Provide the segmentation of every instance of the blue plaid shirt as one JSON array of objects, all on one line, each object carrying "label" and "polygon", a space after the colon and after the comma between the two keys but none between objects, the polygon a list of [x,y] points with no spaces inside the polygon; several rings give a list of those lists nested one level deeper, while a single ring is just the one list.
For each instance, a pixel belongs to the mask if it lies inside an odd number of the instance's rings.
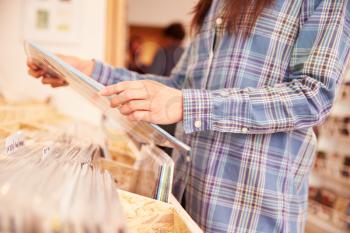
[{"label": "blue plaid shirt", "polygon": [[350,37],[350,7],[347,0],[276,0],[274,4],[263,11],[249,37],[225,32],[219,18],[222,14],[222,0],[213,0],[213,4],[199,33],[192,41],[170,78],[147,75],[139,75],[124,69],[115,69],[101,63],[96,64],[93,77],[100,82],[107,85],[126,80],[153,79],[169,86],[183,90],[184,116],[183,122],[178,125],[176,136],[192,147],[191,156],[174,152],[175,170],[174,193],[179,200],[185,197],[186,209],[205,232],[233,232],[237,233],[256,232],[303,232],[307,214],[308,176],[312,167],[316,145],[316,140],[312,127],[321,123],[327,116],[332,106],[336,91],[348,61]]}]

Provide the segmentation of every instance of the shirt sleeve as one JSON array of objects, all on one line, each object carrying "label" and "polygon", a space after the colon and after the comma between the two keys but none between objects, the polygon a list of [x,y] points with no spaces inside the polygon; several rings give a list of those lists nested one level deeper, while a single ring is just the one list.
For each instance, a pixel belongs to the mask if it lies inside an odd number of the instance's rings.
[{"label": "shirt sleeve", "polygon": [[92,78],[104,85],[110,85],[115,84],[122,81],[139,80],[150,80],[157,81],[166,85],[174,88],[181,89],[185,79],[186,75],[188,60],[190,55],[192,44],[186,48],[186,49],[181,58],[174,69],[169,77],[148,74],[144,75],[139,74],[128,70],[123,68],[114,68],[111,66],[103,63],[99,61],[95,61],[95,66],[92,74]]},{"label": "shirt sleeve", "polygon": [[238,89],[234,88],[214,91],[189,89],[183,90],[184,110],[184,129],[186,133],[210,130],[225,132],[249,134],[264,134],[289,131],[302,128],[311,127],[322,123],[330,111],[334,100],[336,90],[345,70],[349,55],[350,31],[349,8],[348,1],[339,0],[339,1],[325,0],[320,3],[312,14],[308,16],[302,16],[299,33],[292,52],[287,81],[270,87]]}]

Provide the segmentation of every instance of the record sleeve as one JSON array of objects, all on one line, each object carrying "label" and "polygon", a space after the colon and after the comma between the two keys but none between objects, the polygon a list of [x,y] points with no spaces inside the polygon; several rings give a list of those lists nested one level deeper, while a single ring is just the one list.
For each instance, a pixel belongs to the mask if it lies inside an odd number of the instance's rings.
[{"label": "record sleeve", "polygon": [[157,125],[144,122],[133,122],[128,120],[117,111],[110,108],[109,99],[108,97],[102,97],[96,93],[100,91],[104,88],[104,86],[63,61],[53,54],[33,42],[25,41],[24,45],[27,56],[35,63],[42,68],[48,71],[51,76],[63,79],[68,82],[69,86],[96,106],[106,115],[116,120],[121,127],[134,139],[141,143],[154,144],[174,148],[185,153],[190,152],[190,147],[169,134]]}]

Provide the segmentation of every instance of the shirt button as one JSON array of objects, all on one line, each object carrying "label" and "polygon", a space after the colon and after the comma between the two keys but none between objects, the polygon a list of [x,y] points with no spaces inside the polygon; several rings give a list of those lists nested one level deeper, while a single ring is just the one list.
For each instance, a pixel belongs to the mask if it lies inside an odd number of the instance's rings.
[{"label": "shirt button", "polygon": [[224,20],[220,17],[221,18],[217,18],[216,21],[216,25],[218,26],[222,25],[223,21]]},{"label": "shirt button", "polygon": [[195,120],[194,126],[197,128],[201,128],[202,124],[201,121],[197,120],[196,122]]},{"label": "shirt button", "polygon": [[243,128],[242,129],[242,133],[248,133],[249,131],[249,129],[245,127]]}]

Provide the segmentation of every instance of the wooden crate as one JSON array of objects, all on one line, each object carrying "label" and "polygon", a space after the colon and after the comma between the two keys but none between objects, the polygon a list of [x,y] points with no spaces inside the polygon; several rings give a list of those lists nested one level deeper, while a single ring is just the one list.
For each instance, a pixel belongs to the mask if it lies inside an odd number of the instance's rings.
[{"label": "wooden crate", "polygon": [[203,233],[203,232],[176,200],[175,197],[171,196],[169,204],[148,198],[124,191],[119,190],[120,200],[122,204],[125,218],[128,229],[131,233]]}]

